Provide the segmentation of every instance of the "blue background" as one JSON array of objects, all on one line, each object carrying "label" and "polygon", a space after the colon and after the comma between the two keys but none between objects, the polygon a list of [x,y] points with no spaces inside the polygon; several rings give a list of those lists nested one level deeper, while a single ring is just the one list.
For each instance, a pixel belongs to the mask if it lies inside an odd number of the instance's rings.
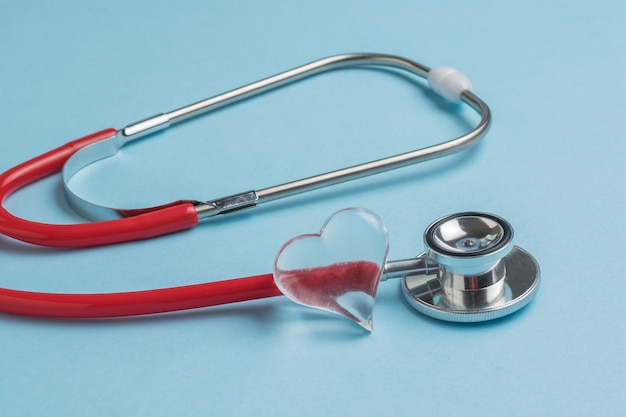
[{"label": "blue background", "polygon": [[[465,73],[494,112],[494,126],[480,146],[458,155],[266,205],[244,214],[159,239],[84,250],[45,249],[0,237],[0,286],[19,289],[65,292],[122,291],[178,285],[270,272],[274,255],[283,242],[296,235],[317,231],[327,216],[342,207],[363,206],[383,217],[390,231],[391,259],[414,256],[422,250],[421,233],[433,219],[460,210],[482,210],[500,214],[514,224],[517,243],[534,254],[542,266],[543,285],[534,303],[511,317],[485,324],[459,325],[440,322],[415,314],[400,298],[399,282],[381,283],[372,335],[340,317],[311,312],[282,298],[157,317],[93,321],[42,320],[4,315],[0,317],[0,413],[4,416],[333,415],[509,415],[617,416],[625,410],[626,337],[624,293],[625,189],[626,3],[622,1],[440,1],[320,1],[312,2],[262,1],[41,2],[1,0],[0,5],[1,170],[100,128],[122,126],[328,55],[347,52],[381,52],[402,55],[430,66],[450,65]],[[141,205],[184,197],[208,199],[269,185],[424,146],[460,134],[475,120],[470,111],[447,105],[403,78],[384,72],[360,69],[330,73],[201,118],[124,149],[119,156],[84,171],[76,181],[83,194],[106,204]],[[14,194],[5,204],[15,214],[34,220],[61,223],[82,221],[64,204],[57,175]]]}]

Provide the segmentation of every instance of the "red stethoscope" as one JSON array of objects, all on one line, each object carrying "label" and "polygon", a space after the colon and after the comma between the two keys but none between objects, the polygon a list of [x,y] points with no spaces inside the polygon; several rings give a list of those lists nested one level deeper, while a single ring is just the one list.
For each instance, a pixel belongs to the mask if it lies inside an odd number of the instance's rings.
[{"label": "red stethoscope", "polygon": [[[0,233],[15,239],[37,245],[56,247],[87,247],[150,238],[194,227],[201,219],[220,216],[284,197],[402,167],[457,152],[474,143],[487,132],[491,121],[490,111],[486,104],[471,92],[471,85],[463,75],[447,67],[430,68],[401,57],[376,54],[344,54],[322,59],[176,110],[140,121],[120,130],[106,129],[73,141],[10,169],[0,176],[0,202],[4,202],[14,191],[51,174],[62,172],[66,195],[71,206],[86,217],[99,220],[82,224],[46,224],[19,218],[0,206]],[[283,184],[208,201],[179,201],[157,207],[137,209],[116,209],[98,206],[79,197],[69,185],[72,176],[82,168],[100,159],[115,155],[126,143],[177,123],[309,76],[331,70],[354,66],[385,67],[427,79],[432,89],[447,100],[466,103],[480,115],[481,119],[474,129],[458,138],[413,151]],[[177,311],[282,295],[289,291],[276,280],[276,273],[209,283],[143,291],[102,294],[59,294],[0,289],[0,312],[33,316],[78,318],[117,317]],[[423,261],[391,265],[385,262],[386,253],[373,262],[378,272],[369,274],[378,278],[370,279],[370,286],[389,275],[401,276],[400,269],[411,270],[423,268]],[[304,267],[297,270],[325,269],[325,274],[331,273],[330,266],[365,262],[364,258],[330,264]],[[427,269],[432,270],[432,262]]]}]

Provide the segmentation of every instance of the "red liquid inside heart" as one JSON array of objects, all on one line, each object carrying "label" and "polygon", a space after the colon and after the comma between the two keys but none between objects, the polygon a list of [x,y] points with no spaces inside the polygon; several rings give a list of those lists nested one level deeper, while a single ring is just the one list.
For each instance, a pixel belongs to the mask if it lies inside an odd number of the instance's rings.
[{"label": "red liquid inside heart", "polygon": [[281,289],[296,301],[302,304],[320,308],[346,316],[371,330],[371,319],[374,301],[382,271],[376,263],[368,261],[356,261],[352,262],[338,263],[327,266],[295,270],[280,271],[278,279]]}]

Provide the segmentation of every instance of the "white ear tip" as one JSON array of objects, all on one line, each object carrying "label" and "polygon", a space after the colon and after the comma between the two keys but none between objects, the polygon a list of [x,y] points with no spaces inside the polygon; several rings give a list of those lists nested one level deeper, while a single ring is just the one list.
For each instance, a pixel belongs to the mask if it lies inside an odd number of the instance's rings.
[{"label": "white ear tip", "polygon": [[432,89],[438,94],[447,100],[454,102],[461,102],[461,94],[465,91],[472,91],[472,85],[468,78],[459,72],[452,68],[446,67],[435,67],[430,70],[427,77],[429,83]]}]

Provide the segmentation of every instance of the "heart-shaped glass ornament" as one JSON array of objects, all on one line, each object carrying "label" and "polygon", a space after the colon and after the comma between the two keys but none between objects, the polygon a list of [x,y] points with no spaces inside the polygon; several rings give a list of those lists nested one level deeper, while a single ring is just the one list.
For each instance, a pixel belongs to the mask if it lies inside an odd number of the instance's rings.
[{"label": "heart-shaped glass ornament", "polygon": [[281,292],[296,303],[342,315],[354,321],[370,332],[373,327],[373,311],[376,294],[388,253],[388,235],[385,225],[377,215],[365,209],[357,208],[349,208],[337,212],[329,217],[319,233],[302,235],[294,238],[285,243],[278,252],[274,265],[274,280]]}]

